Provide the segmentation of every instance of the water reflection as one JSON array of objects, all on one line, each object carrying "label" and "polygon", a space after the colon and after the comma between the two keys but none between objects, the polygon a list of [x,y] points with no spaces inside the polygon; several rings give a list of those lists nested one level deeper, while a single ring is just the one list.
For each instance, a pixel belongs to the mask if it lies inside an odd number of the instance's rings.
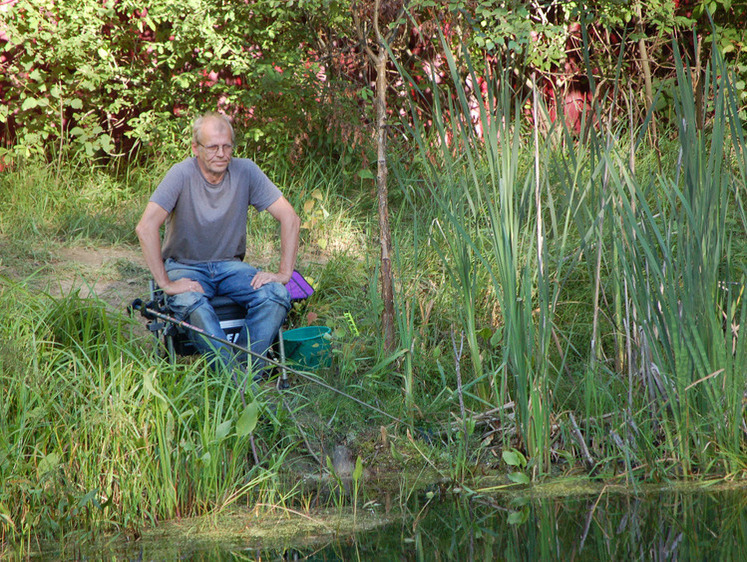
[{"label": "water reflection", "polygon": [[747,519],[745,515],[747,496],[743,490],[714,492],[664,492],[635,496],[613,493],[558,498],[448,497],[429,499],[425,496],[414,498],[399,521],[364,533],[317,542],[311,537],[302,543],[278,548],[267,548],[236,539],[231,544],[191,541],[177,545],[159,543],[141,544],[115,554],[117,560],[303,560],[322,561],[353,560],[401,560],[405,561],[458,560],[475,561],[496,560],[648,560],[659,561],[682,560],[747,560]]},{"label": "water reflection", "polygon": [[747,496],[742,490],[712,493],[685,493],[663,492],[642,496],[612,494],[556,499],[503,500],[499,498],[428,502],[410,512],[401,524],[392,525],[358,537],[353,544],[336,544],[320,552],[306,554],[313,560],[534,560],[747,560],[747,519],[745,515]]},{"label": "water reflection", "polygon": [[[404,560],[640,560],[737,560],[746,556],[745,496],[742,492],[682,494],[669,492],[636,497],[616,494],[587,497],[502,501],[498,499],[447,502],[426,506],[423,512],[398,529],[398,537],[386,544],[391,553]],[[391,528],[375,536],[360,537],[358,548],[367,554],[380,551],[383,540],[396,534]]]}]

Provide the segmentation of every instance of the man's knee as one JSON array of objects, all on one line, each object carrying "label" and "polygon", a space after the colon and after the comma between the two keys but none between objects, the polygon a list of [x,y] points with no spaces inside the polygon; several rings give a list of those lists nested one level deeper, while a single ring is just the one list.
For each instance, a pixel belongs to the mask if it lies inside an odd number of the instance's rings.
[{"label": "man's knee", "polygon": [[283,307],[287,310],[290,310],[290,296],[288,290],[282,283],[272,282],[262,286],[260,290],[264,292],[263,296],[265,300],[271,301]]},{"label": "man's knee", "polygon": [[179,318],[184,319],[190,316],[195,312],[210,306],[207,299],[203,293],[197,292],[186,292],[175,295],[169,296],[167,302],[169,308]]}]

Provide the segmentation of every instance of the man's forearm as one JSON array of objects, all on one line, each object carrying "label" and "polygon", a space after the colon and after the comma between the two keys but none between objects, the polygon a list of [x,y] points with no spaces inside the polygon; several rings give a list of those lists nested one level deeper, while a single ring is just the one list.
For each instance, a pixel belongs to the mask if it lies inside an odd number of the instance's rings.
[{"label": "man's forearm", "polygon": [[167,212],[155,203],[149,202],[135,230],[139,240],[144,259],[155,280],[159,287],[164,288],[170,282],[164,267],[161,248],[160,229],[166,218]]},{"label": "man's forearm", "polygon": [[160,238],[156,232],[155,238],[152,233],[142,233],[138,232],[142,252],[145,262],[155,281],[159,287],[164,287],[169,281],[163,262],[160,245]]},{"label": "man's forearm", "polygon": [[300,219],[293,208],[284,197],[280,198],[266,209],[280,224],[281,251],[279,268],[277,273],[264,272],[260,271],[252,280],[252,287],[256,289],[269,282],[278,282],[285,284],[290,280],[295,266],[299,243]]},{"label": "man's forearm", "polygon": [[281,222],[281,257],[280,261],[279,274],[288,279],[289,281],[294,269],[297,257],[299,243],[300,219],[294,212],[293,216],[289,217]]}]

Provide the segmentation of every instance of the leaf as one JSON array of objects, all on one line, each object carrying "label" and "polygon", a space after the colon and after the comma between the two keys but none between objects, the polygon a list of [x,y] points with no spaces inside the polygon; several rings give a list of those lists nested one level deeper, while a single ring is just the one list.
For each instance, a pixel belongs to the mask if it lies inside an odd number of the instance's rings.
[{"label": "leaf", "polygon": [[114,147],[111,136],[107,134],[101,134],[98,139],[100,145],[102,149],[108,153],[112,152]]},{"label": "leaf", "polygon": [[79,98],[75,98],[71,100],[69,104],[71,108],[76,109],[82,109],[83,105],[82,100]]},{"label": "leaf", "polygon": [[88,492],[78,501],[77,506],[80,508],[88,506],[90,504],[97,508],[101,508],[100,503],[97,498],[98,494],[98,488],[94,488]]},{"label": "leaf", "polygon": [[185,89],[189,87],[190,83],[189,77],[184,75],[179,75],[174,77],[174,80],[179,88],[181,88]]},{"label": "leaf", "polygon": [[31,109],[35,108],[39,105],[38,104],[37,100],[33,98],[25,98],[21,106],[21,109],[25,111]]},{"label": "leaf", "polygon": [[259,416],[259,409],[256,400],[247,405],[240,417],[236,425],[236,432],[239,437],[244,437],[253,432],[257,424]]},{"label": "leaf", "polygon": [[510,449],[502,451],[502,458],[506,464],[510,466],[521,467],[525,467],[527,463],[526,459],[522,453],[515,449]]},{"label": "leaf", "polygon": [[489,327],[485,327],[476,332],[476,336],[477,335],[484,340],[490,340],[493,333]]},{"label": "leaf", "polygon": [[520,525],[524,523],[528,520],[529,510],[523,510],[521,511],[515,511],[510,513],[507,520],[510,525]]},{"label": "leaf", "polygon": [[356,464],[352,476],[353,481],[357,483],[360,479],[363,473],[363,467],[362,460],[359,455],[356,460]]},{"label": "leaf", "polygon": [[216,440],[221,441],[228,435],[231,429],[232,425],[232,420],[226,420],[218,425],[216,429]]},{"label": "leaf", "polygon": [[144,373],[143,380],[144,387],[148,393],[152,395],[157,398],[164,403],[167,403],[165,396],[158,392],[155,388],[153,373],[153,369],[149,369]]},{"label": "leaf", "polygon": [[503,340],[502,326],[499,326],[495,331],[490,339],[490,344],[495,348],[500,346]]},{"label": "leaf", "polygon": [[358,172],[358,176],[362,179],[372,179],[370,180],[376,179],[374,175],[370,170],[366,169],[362,169]]},{"label": "leaf", "polygon": [[10,516],[10,511],[4,503],[0,502],[0,521],[9,526],[12,530],[16,529]]},{"label": "leaf", "polygon": [[508,479],[512,482],[518,484],[529,484],[530,480],[528,476],[524,473],[520,472],[513,472],[508,474]]},{"label": "leaf", "polygon": [[58,466],[59,462],[59,456],[55,453],[50,453],[42,458],[38,465],[38,471],[39,475],[43,475],[53,470]]}]

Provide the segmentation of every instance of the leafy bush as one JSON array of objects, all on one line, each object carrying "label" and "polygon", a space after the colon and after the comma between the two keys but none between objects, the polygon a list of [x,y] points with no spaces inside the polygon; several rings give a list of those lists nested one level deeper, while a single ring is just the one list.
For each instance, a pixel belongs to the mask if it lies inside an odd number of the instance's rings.
[{"label": "leafy bush", "polygon": [[[254,155],[261,159],[297,157],[307,152],[373,159],[365,146],[371,143],[372,87],[377,75],[360,44],[361,34],[373,42],[374,3],[337,0],[263,1],[227,3],[217,0],[193,0],[185,4],[156,0],[146,7],[134,0],[69,0],[21,0],[5,3],[0,38],[0,170],[6,149],[20,155],[40,154],[49,159],[69,147],[89,159],[106,155],[156,157],[171,161],[184,155],[191,121],[196,114],[217,108],[233,117],[241,134],[238,153]],[[489,78],[501,73],[499,61],[512,66],[512,86],[520,97],[534,78],[540,87],[552,122],[561,112],[575,133],[580,133],[584,112],[599,103],[600,115],[622,116],[622,98],[632,93],[641,119],[657,90],[665,91],[674,79],[671,46],[673,36],[695,57],[708,59],[708,36],[713,29],[721,39],[719,47],[741,75],[735,86],[744,105],[746,68],[741,29],[747,8],[731,0],[627,2],[608,0],[557,3],[492,0],[452,0],[448,3],[431,0],[389,0],[380,4],[379,25],[384,33],[398,29],[390,45],[393,72],[395,63],[408,71],[412,83],[400,76],[390,80],[389,109],[393,128],[397,117],[408,117],[407,93],[428,83],[434,75],[448,84],[444,53],[446,46],[474,60],[474,84],[462,66],[460,77],[476,117],[486,100]],[[432,116],[433,93],[424,89],[418,109],[425,116]],[[627,78],[631,92],[608,92],[618,71]],[[672,100],[663,95],[657,99],[657,111],[671,107]],[[407,142],[404,135],[391,134],[392,142]]]},{"label": "leafy bush", "polygon": [[299,24],[299,14],[290,7],[278,8],[275,2],[225,4],[219,0],[199,0],[180,4],[165,0],[151,1],[146,9],[133,0],[112,1],[78,0],[63,3],[50,0],[21,0],[10,8],[7,19],[0,85],[0,124],[0,139],[19,155],[48,154],[51,147],[71,145],[89,155],[121,155],[145,147],[147,154],[181,155],[193,116],[206,110],[219,109],[234,117],[255,149],[268,136],[281,146],[293,138],[294,131],[305,131],[309,114],[313,115],[318,105],[312,91],[316,65],[301,60],[299,45],[308,40],[309,29]]}]

